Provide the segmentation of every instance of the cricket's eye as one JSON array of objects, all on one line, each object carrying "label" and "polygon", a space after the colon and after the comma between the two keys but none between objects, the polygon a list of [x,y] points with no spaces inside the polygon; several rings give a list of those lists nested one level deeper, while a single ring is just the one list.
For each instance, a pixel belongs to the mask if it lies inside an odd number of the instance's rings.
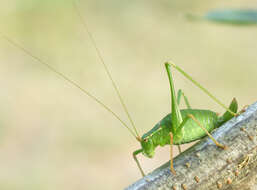
[{"label": "cricket's eye", "polygon": [[147,142],[149,140],[146,138],[142,140],[145,142]]}]

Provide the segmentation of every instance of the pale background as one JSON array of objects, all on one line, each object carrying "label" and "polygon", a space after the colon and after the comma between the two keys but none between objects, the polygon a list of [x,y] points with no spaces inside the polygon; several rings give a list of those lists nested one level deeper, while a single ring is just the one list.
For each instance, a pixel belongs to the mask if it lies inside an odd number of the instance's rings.
[{"label": "pale background", "polygon": [[[188,21],[185,16],[188,13],[202,15],[209,10],[219,8],[256,8],[256,0],[236,0],[226,1],[198,0],[194,1],[168,0],[104,0],[78,1],[79,7],[93,35],[114,78],[117,82],[138,129],[141,134],[149,130],[164,116],[170,112],[170,98],[168,82],[163,63],[170,59],[183,68],[227,105],[234,96],[238,99],[240,106],[256,102],[257,58],[257,26],[233,26],[211,23],[203,21],[195,22]],[[132,152],[140,147],[138,143],[116,119],[88,97],[84,96],[80,91],[1,38],[0,43],[0,190],[46,190],[122,189],[141,177],[132,157]],[[71,0],[12,0],[0,2],[0,31],[25,46],[32,53],[38,56],[66,75],[70,77],[102,100],[124,119],[126,118],[111,85],[90,41],[78,17],[74,11]],[[211,109],[218,112],[225,112],[206,95],[175,71],[175,87],[184,90],[194,108]],[[169,147],[158,149],[153,160],[139,156],[143,167],[148,173],[169,160]]]}]

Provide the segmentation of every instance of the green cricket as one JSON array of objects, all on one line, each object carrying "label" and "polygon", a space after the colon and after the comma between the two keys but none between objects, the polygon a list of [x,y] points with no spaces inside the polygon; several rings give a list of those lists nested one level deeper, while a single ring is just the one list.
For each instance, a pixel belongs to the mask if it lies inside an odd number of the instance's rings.
[{"label": "green cricket", "polygon": [[[146,157],[151,158],[154,156],[155,150],[158,146],[170,145],[170,171],[175,175],[176,173],[173,166],[173,145],[179,145],[184,144],[198,140],[208,135],[218,148],[226,149],[227,146],[221,144],[215,140],[210,133],[216,128],[220,127],[223,123],[240,114],[243,110],[237,113],[238,105],[236,99],[234,98],[228,107],[227,107],[207,90],[197,82],[194,79],[178,66],[171,62],[166,62],[165,67],[168,77],[171,94],[171,112],[162,119],[150,130],[142,136],[139,135],[137,131],[134,123],[123,100],[118,88],[109,71],[107,66],[104,61],[91,33],[90,32],[85,21],[80,13],[76,4],[74,4],[77,13],[89,36],[103,66],[118,96],[120,102],[123,107],[132,127],[132,128],[107,106],[101,101],[74,81],[66,76],[38,57],[34,55],[24,47],[4,34],[2,37],[19,49],[34,59],[39,63],[46,66],[50,70],[62,78],[78,88],[85,94],[99,104],[121,122],[122,126],[126,128],[140,144],[141,148],[133,152],[133,157],[142,175],[142,176],[146,176],[136,156],[141,153]],[[217,103],[224,108],[226,111],[220,118],[216,112],[209,110],[192,109],[187,98],[181,90],[178,90],[176,97],[172,74],[172,68],[178,71],[209,96]],[[187,106],[187,109],[180,109],[179,105],[182,96]]]},{"label": "green cricket", "polygon": [[[138,139],[141,144],[141,149],[137,150],[132,154],[143,176],[145,175],[136,157],[140,152],[147,157],[152,158],[154,155],[155,148],[158,146],[170,145],[170,160],[171,162],[170,167],[170,171],[175,175],[176,173],[173,166],[173,156],[172,152],[173,148],[173,144],[178,145],[189,143],[200,139],[208,135],[218,148],[227,149],[227,145],[223,145],[216,141],[214,137],[210,133],[216,128],[220,127],[224,123],[229,120],[233,117],[238,115],[237,112],[238,106],[237,102],[235,98],[231,102],[229,107],[227,107],[216,98],[178,66],[170,62],[166,62],[165,66],[168,76],[170,86],[171,96],[171,113],[166,116],[148,132]],[[192,109],[187,98],[181,90],[179,90],[176,98],[175,90],[172,76],[171,71],[171,66],[177,70],[202,90],[221,106],[227,110],[221,117],[218,117],[218,114],[210,110]],[[182,95],[187,106],[187,109],[179,109],[179,104]]]}]

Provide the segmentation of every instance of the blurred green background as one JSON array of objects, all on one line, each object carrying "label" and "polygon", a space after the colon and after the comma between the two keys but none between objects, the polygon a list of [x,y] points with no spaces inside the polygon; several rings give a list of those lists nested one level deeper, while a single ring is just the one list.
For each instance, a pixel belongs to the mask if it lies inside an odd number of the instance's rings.
[{"label": "blurred green background", "polygon": [[[131,0],[127,1],[113,0],[86,0],[78,2],[81,13],[86,20],[99,48],[117,83],[141,135],[149,130],[170,111],[170,98],[168,82],[163,63],[171,59],[184,69],[227,105],[234,96],[238,99],[240,106],[256,102],[257,58],[257,26],[235,26],[206,22],[191,22],[184,17],[188,13],[203,15],[209,10],[220,8],[256,8],[256,0],[248,0],[215,1],[207,0],[185,1],[177,0]],[[64,190],[77,189],[122,189],[141,177],[131,153],[139,147],[138,143],[116,119],[88,97],[84,96],[80,91],[1,38],[0,45],[0,190],[60,189]],[[1,2],[0,13],[0,31],[23,45],[33,53],[76,81],[103,101],[122,117],[126,118],[112,87],[89,39],[72,5],[72,0],[11,0]],[[175,71],[175,87],[183,89],[194,108],[211,109],[221,113],[225,111],[206,95]],[[169,160],[169,147],[158,149],[153,159],[139,157],[144,169],[149,172]]]}]

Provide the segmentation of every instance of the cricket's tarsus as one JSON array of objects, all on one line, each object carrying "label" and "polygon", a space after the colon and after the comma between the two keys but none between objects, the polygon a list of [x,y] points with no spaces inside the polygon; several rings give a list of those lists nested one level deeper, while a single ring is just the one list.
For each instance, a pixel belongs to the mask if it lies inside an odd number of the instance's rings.
[{"label": "cricket's tarsus", "polygon": [[[33,54],[25,48],[7,36],[2,35],[7,41],[24,52],[26,54],[33,58],[53,72],[81,90],[85,94],[95,101],[103,107],[122,123],[123,126],[127,128],[132,135],[140,142],[141,148],[133,152],[133,157],[142,175],[142,176],[146,176],[136,156],[141,153],[147,157],[151,158],[154,156],[155,150],[158,146],[170,145],[170,170],[175,176],[176,172],[173,166],[173,145],[179,145],[191,142],[202,138],[207,135],[208,135],[215,144],[222,149],[226,149],[228,147],[221,144],[210,134],[213,129],[220,127],[223,123],[240,114],[242,111],[237,113],[238,105],[235,98],[232,100],[229,107],[227,107],[220,101],[178,66],[171,62],[166,62],[165,65],[169,81],[171,96],[171,113],[167,115],[149,131],[140,137],[134,123],[123,100],[118,88],[111,75],[98,48],[92,35],[89,30],[85,21],[80,13],[74,0],[74,7],[91,40],[101,62],[112,84],[126,114],[132,126],[133,130],[115,113],[101,101],[78,84],[62,73],[58,71],[50,65],[38,57]],[[216,102],[223,107],[226,111],[220,118],[215,112],[208,110],[192,109],[187,98],[182,90],[178,90],[176,98],[176,96],[172,73],[171,72],[171,67],[175,68],[178,71],[194,84],[202,90]],[[188,109],[180,109],[179,107],[181,97],[182,95]]]}]

